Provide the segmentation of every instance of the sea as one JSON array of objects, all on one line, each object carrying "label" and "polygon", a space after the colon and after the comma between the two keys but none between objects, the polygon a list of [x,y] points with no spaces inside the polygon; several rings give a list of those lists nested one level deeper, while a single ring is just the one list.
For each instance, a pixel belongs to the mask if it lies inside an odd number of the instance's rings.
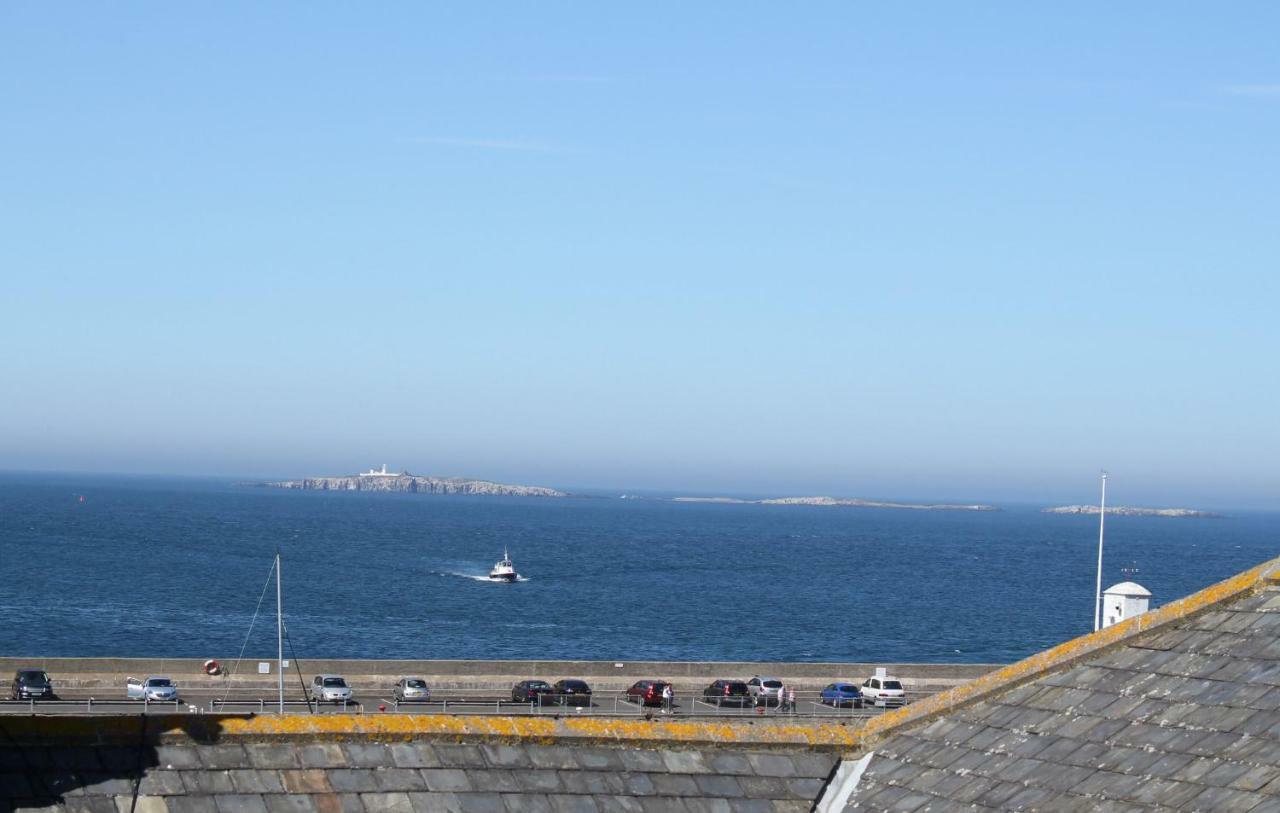
[{"label": "sea", "polygon": [[[463,497],[275,490],[225,480],[0,473],[0,654],[11,656],[266,657],[276,652],[274,556],[281,553],[283,605],[291,655],[297,658],[543,659],[1008,663],[1091,630],[1097,548],[1097,517],[1041,514],[1038,506],[1005,505],[992,512],[683,503],[660,499]],[[1132,579],[1149,588],[1158,607],[1280,554],[1280,513],[1231,512],[1222,520],[1108,516],[1103,586]],[[483,577],[506,548],[523,577],[514,584],[491,583]]]}]

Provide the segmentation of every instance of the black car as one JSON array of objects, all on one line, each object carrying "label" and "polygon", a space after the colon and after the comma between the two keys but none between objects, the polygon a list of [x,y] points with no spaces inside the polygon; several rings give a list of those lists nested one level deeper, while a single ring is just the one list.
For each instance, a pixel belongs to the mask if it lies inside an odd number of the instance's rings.
[{"label": "black car", "polygon": [[19,669],[15,674],[11,687],[11,697],[16,700],[37,699],[56,699],[52,684],[47,675],[44,671],[35,669]]},{"label": "black car", "polygon": [[728,680],[716,680],[703,690],[703,702],[720,706],[734,706],[739,708],[753,705],[754,701],[745,682]]},{"label": "black car", "polygon": [[592,690],[585,681],[574,679],[565,679],[556,682],[553,687],[553,692],[561,705],[569,705],[590,707],[592,703]]},{"label": "black car", "polygon": [[543,680],[524,680],[517,683],[512,687],[511,698],[513,702],[536,702],[540,705],[553,703],[553,688]]}]

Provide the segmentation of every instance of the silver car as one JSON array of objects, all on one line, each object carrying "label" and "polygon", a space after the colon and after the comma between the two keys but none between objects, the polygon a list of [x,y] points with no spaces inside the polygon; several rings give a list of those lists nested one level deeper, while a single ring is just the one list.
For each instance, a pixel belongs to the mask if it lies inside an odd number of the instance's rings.
[{"label": "silver car", "polygon": [[352,700],[353,696],[352,690],[346,683],[343,677],[337,675],[326,674],[315,676],[311,686],[311,697],[317,702],[332,702],[337,703]]},{"label": "silver car", "polygon": [[764,677],[757,675],[747,681],[749,693],[754,698],[757,705],[780,704],[784,685],[778,677]]},{"label": "silver car", "polygon": [[395,686],[393,690],[394,699],[399,702],[426,701],[430,699],[430,690],[426,682],[422,678],[404,677]]},{"label": "silver car", "polygon": [[168,677],[160,676],[151,676],[144,679],[128,677],[126,681],[127,698],[151,701],[176,701],[178,697],[177,687]]}]

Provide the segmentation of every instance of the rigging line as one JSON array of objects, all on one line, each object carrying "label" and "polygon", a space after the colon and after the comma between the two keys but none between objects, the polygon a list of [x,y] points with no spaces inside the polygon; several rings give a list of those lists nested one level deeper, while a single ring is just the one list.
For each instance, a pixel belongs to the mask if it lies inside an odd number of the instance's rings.
[{"label": "rigging line", "polygon": [[[284,637],[289,646],[292,662],[299,679],[304,699],[308,703],[308,713],[316,713],[312,710],[311,699],[308,693],[306,684],[293,645],[292,640],[288,632],[287,625],[283,625]],[[316,710],[318,711],[318,701]]]},{"label": "rigging line", "polygon": [[274,558],[269,572],[243,643],[234,665],[227,679],[223,695],[218,705],[224,704],[235,675],[239,669],[241,661],[266,594],[276,567],[276,561]]}]

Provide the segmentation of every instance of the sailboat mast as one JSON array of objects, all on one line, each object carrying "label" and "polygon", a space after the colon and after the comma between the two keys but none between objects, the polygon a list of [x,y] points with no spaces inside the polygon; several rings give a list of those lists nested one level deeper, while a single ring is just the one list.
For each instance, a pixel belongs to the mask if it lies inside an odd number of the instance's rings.
[{"label": "sailboat mast", "polygon": [[283,657],[283,622],[281,576],[281,555],[278,549],[276,558],[277,604],[278,660],[277,665],[279,696],[279,712],[282,716],[284,712],[284,680]]},{"label": "sailboat mast", "polygon": [[1098,631],[1101,626],[1102,607],[1101,602],[1101,593],[1103,546],[1106,503],[1106,490],[1107,474],[1105,470],[1101,474],[1101,493],[1099,519],[1099,535],[1097,573],[1096,582],[1094,632]]}]

